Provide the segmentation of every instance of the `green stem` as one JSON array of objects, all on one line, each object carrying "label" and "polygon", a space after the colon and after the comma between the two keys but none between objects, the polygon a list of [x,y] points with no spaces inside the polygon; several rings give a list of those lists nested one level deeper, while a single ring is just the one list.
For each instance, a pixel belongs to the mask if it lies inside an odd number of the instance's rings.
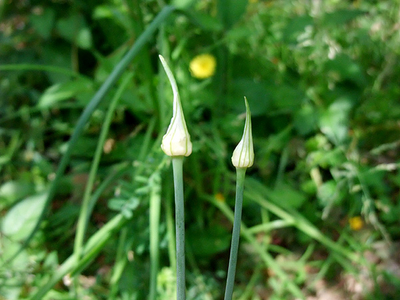
[{"label": "green stem", "polygon": [[117,248],[115,262],[112,274],[110,281],[110,293],[108,297],[109,300],[115,300],[119,289],[118,283],[120,279],[124,269],[127,261],[127,257],[125,254],[125,248],[128,231],[128,226],[124,227],[120,230],[120,235]]},{"label": "green stem", "polygon": [[76,259],[78,262],[82,254],[82,249],[84,241],[88,221],[92,211],[91,209],[90,200],[101,156],[103,151],[103,147],[108,134],[110,125],[114,114],[115,109],[120,98],[123,92],[130,81],[133,75],[127,75],[124,79],[112,100],[109,107],[102,127],[89,174],[88,181],[84,193],[81,210],[80,211],[77,228],[74,246],[74,255],[76,255]]},{"label": "green stem", "polygon": [[170,265],[173,271],[176,272],[176,250],[174,240],[175,240],[174,223],[173,209],[172,190],[170,194],[170,189],[169,189],[171,185],[166,185],[166,189],[168,189],[169,190],[164,193],[169,196],[167,196],[165,208],[166,210],[166,218],[168,237],[168,250]]},{"label": "green stem", "polygon": [[237,168],[236,171],[237,176],[236,187],[236,195],[235,204],[234,219],[232,237],[229,264],[227,278],[224,300],[231,300],[232,298],[234,283],[237,261],[239,243],[240,235],[240,230],[242,211],[243,197],[244,187],[244,183],[246,168]]},{"label": "green stem", "polygon": [[[158,101],[159,123],[159,128],[161,131],[165,129],[166,126],[168,126],[168,121],[165,117],[166,113],[166,102],[167,104],[166,97],[164,91],[166,80],[165,76],[159,76],[163,71],[164,73],[161,62],[159,60],[159,66],[158,70],[159,70],[158,76],[159,80],[157,88],[158,88],[158,93],[157,97]],[[160,54],[164,57],[170,57],[170,47],[165,28],[162,24],[159,29],[157,40],[158,49]]]},{"label": "green stem", "polygon": [[156,30],[175,9],[173,6],[165,6],[143,33],[136,41],[132,47],[119,63],[118,63],[102,86],[96,93],[86,107],[79,119],[72,135],[68,143],[68,147],[59,164],[54,181],[51,183],[45,205],[33,230],[23,244],[11,258],[2,265],[5,265],[14,259],[21,253],[23,249],[27,247],[39,228],[52,199],[54,196],[61,178],[68,164],[72,150],[85,127],[85,125],[92,113],[96,108],[125,70],[133,59],[148,41]]},{"label": "green stem", "polygon": [[0,66],[0,71],[29,71],[27,70],[39,71],[52,72],[66,75],[75,77],[87,79],[87,77],[69,69],[59,67],[55,66],[46,65],[30,64],[10,64],[8,65],[4,65]]},{"label": "green stem", "polygon": [[176,241],[177,274],[177,300],[185,300],[185,234],[184,211],[184,204],[183,181],[183,176],[182,172],[183,166],[183,157],[172,157],[174,181],[175,199]]},{"label": "green stem", "polygon": [[[272,270],[281,281],[286,283],[288,289],[296,298],[304,300],[305,298],[300,288],[296,285],[294,281],[290,280],[289,278],[279,265],[269,253],[265,250],[264,246],[259,244],[253,234],[252,235],[244,224],[242,224],[242,230],[243,236],[253,247],[263,261],[265,265]],[[206,199],[210,201],[223,212],[224,215],[228,217],[229,220],[234,221],[234,214],[229,207],[225,203],[215,200],[211,197]]]},{"label": "green stem", "polygon": [[160,217],[161,195],[161,188],[160,181],[161,183],[160,172],[155,172],[151,179],[151,183],[150,208],[150,262],[151,266],[150,285],[150,291],[149,300],[156,300],[157,293],[157,276],[159,265],[159,233]]}]

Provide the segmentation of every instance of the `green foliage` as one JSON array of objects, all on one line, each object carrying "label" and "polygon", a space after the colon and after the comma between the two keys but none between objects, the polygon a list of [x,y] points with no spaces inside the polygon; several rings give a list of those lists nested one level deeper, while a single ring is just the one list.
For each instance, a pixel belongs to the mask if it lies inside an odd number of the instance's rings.
[{"label": "green foliage", "polygon": [[40,214],[41,210],[43,210],[46,197],[46,194],[42,194],[29,197],[23,200],[17,204],[12,207],[5,216],[3,220],[1,228],[3,233],[10,238],[17,241],[25,239],[33,229],[38,221]]},{"label": "green foliage", "polygon": [[[399,275],[386,266],[400,266],[394,251],[400,237],[399,166],[400,71],[398,60],[400,37],[397,33],[399,4],[395,1],[171,1],[179,9],[162,21],[154,36],[147,35],[147,45],[140,38],[164,6],[160,1],[38,1],[32,6],[25,1],[4,1],[0,6],[0,144],[0,299],[146,299],[149,291],[151,269],[158,259],[157,289],[158,299],[166,299],[175,293],[172,182],[169,164],[159,146],[172,112],[172,94],[158,60],[158,53],[166,58],[177,80],[194,153],[184,163],[185,215],[187,231],[187,299],[221,299],[226,272],[233,212],[234,172],[229,159],[243,129],[243,95],[248,98],[253,116],[255,162],[246,179],[243,209],[243,226],[234,299],[293,299],[322,293],[321,285],[339,287],[343,300],[358,296],[344,288],[348,282],[361,282],[368,299],[392,299],[400,292]],[[217,62],[216,74],[206,79],[197,79],[189,70],[191,59],[204,52],[213,55]],[[79,214],[88,219],[81,258],[76,261],[72,255]],[[5,264],[18,250],[39,220],[49,191],[53,191],[33,240],[23,248],[17,258]],[[136,43],[135,57],[115,74],[115,68]],[[81,211],[85,187],[91,182],[86,211]],[[149,204],[159,193],[162,205],[155,208]],[[150,218],[158,208],[162,214],[150,227]],[[116,103],[109,124],[105,119],[112,103]],[[158,248],[150,245],[150,237],[159,237]],[[103,142],[99,142],[102,130],[107,133]],[[93,159],[97,148],[99,162]]]}]

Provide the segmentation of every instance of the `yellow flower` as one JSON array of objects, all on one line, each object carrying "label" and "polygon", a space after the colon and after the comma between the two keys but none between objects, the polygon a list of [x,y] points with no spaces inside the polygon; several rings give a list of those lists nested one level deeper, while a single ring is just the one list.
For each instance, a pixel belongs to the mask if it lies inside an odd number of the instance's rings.
[{"label": "yellow flower", "polygon": [[355,231],[357,231],[363,228],[364,224],[364,223],[361,217],[360,216],[356,216],[349,219],[349,224],[351,229]]},{"label": "yellow flower", "polygon": [[190,69],[192,76],[196,78],[203,79],[213,76],[215,72],[216,66],[216,61],[215,57],[209,54],[202,54],[193,58],[190,63]]},{"label": "yellow flower", "polygon": [[220,193],[216,193],[214,196],[217,201],[221,202],[225,202],[225,198],[223,194],[219,192]]}]

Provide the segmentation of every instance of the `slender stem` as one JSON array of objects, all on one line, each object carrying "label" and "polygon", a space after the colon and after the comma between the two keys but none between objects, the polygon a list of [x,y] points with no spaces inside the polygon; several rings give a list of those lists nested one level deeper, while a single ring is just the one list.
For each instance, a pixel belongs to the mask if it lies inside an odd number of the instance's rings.
[{"label": "slender stem", "polygon": [[[301,290],[294,281],[290,280],[286,273],[282,269],[280,265],[276,262],[269,252],[265,250],[264,246],[259,243],[254,236],[254,234],[251,234],[247,228],[243,223],[241,229],[243,237],[244,237],[258,254],[263,261],[265,265],[272,270],[281,281],[286,283],[289,291],[294,295],[296,299],[300,299],[305,300],[304,295]],[[217,207],[221,210],[221,211],[229,220],[234,221],[234,214],[231,210],[228,205],[223,202],[217,201],[212,197],[210,197],[211,202]]]},{"label": "slender stem", "polygon": [[234,283],[236,268],[240,235],[240,230],[242,210],[243,199],[244,183],[246,168],[237,168],[236,171],[237,176],[236,187],[236,192],[235,207],[233,228],[231,245],[228,272],[224,300],[231,300],[232,298]]},{"label": "slender stem", "polygon": [[79,73],[66,68],[63,68],[55,66],[48,65],[28,64],[10,64],[8,65],[4,65],[0,66],[0,70],[3,71],[35,71],[39,71],[52,72],[80,78],[87,79],[89,78]]},{"label": "slender stem", "polygon": [[150,283],[150,287],[149,300],[156,300],[157,293],[157,276],[159,265],[159,232],[160,218],[161,196],[160,173],[156,172],[151,178],[151,182],[150,209],[150,260],[151,268]]},{"label": "slender stem", "polygon": [[116,298],[119,286],[118,285],[119,278],[120,279],[126,264],[127,260],[125,253],[125,248],[128,231],[128,227],[125,227],[120,230],[120,234],[116,253],[116,257],[114,266],[110,281],[110,292],[108,298],[110,300],[112,300],[117,299]]},{"label": "slender stem", "polygon": [[166,185],[166,189],[168,189],[165,193],[168,197],[166,202],[165,209],[167,227],[168,237],[168,250],[170,265],[172,270],[176,273],[176,256],[175,239],[174,224],[173,205],[172,194],[169,189],[170,185]]},{"label": "slender stem", "polygon": [[90,202],[92,192],[95,181],[98,168],[103,151],[103,147],[108,134],[111,122],[118,102],[122,94],[133,76],[129,75],[124,78],[124,79],[112,100],[108,109],[101,131],[95,152],[91,167],[82,202],[82,206],[80,212],[78,220],[77,229],[74,244],[74,256],[75,254],[78,262],[82,254],[85,235],[89,218],[92,212]]},{"label": "slender stem", "polygon": [[[166,97],[164,91],[166,81],[165,76],[158,76],[159,80],[158,85],[158,95],[157,99],[158,99],[159,124],[159,129],[162,131],[168,125],[168,121],[165,117],[166,113],[166,102],[167,104]],[[157,40],[158,49],[160,54],[164,57],[169,57],[170,53],[170,47],[165,28],[162,24],[159,29]],[[159,60],[159,75],[164,72],[162,66],[161,62]]]},{"label": "slender stem", "polygon": [[177,272],[177,300],[185,300],[185,234],[184,211],[184,204],[183,181],[183,176],[182,172],[183,166],[183,157],[172,157],[173,169],[174,180],[175,196],[175,201],[176,243]]}]

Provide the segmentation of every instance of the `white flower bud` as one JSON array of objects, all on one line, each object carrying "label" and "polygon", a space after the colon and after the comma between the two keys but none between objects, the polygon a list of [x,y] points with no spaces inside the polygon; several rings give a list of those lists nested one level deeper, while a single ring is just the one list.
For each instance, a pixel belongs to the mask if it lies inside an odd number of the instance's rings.
[{"label": "white flower bud", "polygon": [[250,109],[247,100],[244,96],[246,108],[246,117],[244,131],[243,135],[241,140],[235,149],[232,156],[232,164],[237,168],[247,168],[252,166],[254,162],[254,154],[252,134],[251,115]]},{"label": "white flower bud", "polygon": [[190,136],[187,129],[177,86],[175,79],[164,58],[160,54],[159,56],[162,64],[172,87],[174,99],[173,100],[173,116],[170,123],[166,133],[163,137],[161,147],[165,154],[169,156],[189,156],[192,152],[192,144],[190,140]]}]

